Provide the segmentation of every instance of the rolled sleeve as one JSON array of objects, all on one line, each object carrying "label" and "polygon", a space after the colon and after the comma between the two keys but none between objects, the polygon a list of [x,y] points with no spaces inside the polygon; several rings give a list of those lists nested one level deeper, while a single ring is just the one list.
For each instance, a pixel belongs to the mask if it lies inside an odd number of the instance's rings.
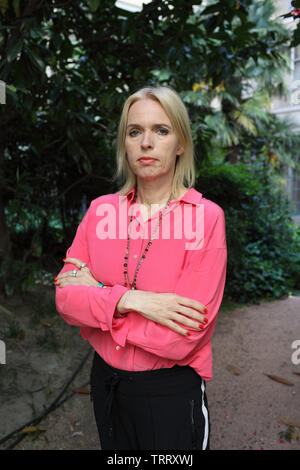
[{"label": "rolled sleeve", "polygon": [[[99,287],[79,285],[68,285],[64,287],[56,286],[55,302],[57,311],[68,324],[81,327],[81,333],[84,338],[87,339],[92,328],[99,328],[104,331],[110,331],[112,336],[115,341],[121,344],[125,344],[127,325],[123,326],[122,332],[120,331],[122,324],[122,318],[117,322],[113,317],[117,313],[116,306],[122,296],[130,288],[117,284],[113,286],[104,289]],[[92,203],[78,226],[73,242],[66,253],[66,257],[70,257],[79,259],[89,265],[90,259],[87,240],[89,218],[92,208]],[[65,263],[60,273],[63,273],[71,270],[76,266],[70,263]]]},{"label": "rolled sleeve", "polygon": [[[108,287],[104,289],[92,286],[70,286],[61,287],[56,287],[56,302],[57,310],[65,321],[69,324],[85,328],[99,328],[103,331],[110,331],[114,340],[124,346],[127,334],[127,325],[122,325],[122,317],[117,322],[114,318],[117,304],[122,296],[129,288],[120,285],[116,285],[112,287]],[[86,333],[86,329],[81,331]]]}]

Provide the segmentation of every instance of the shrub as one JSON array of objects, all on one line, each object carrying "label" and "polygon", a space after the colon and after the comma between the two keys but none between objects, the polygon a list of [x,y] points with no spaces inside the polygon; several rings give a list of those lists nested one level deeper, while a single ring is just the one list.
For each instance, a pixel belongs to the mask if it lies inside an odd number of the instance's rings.
[{"label": "shrub", "polygon": [[233,165],[228,162],[211,167],[201,168],[195,186],[204,196],[220,205],[224,211],[226,220],[226,230],[228,254],[227,275],[224,297],[237,302],[246,303],[259,303],[259,299],[266,298],[279,299],[288,294],[300,285],[300,228],[296,226],[292,219],[292,208],[286,194],[280,190],[275,182],[275,178],[264,163],[259,160],[250,166],[243,163]]}]

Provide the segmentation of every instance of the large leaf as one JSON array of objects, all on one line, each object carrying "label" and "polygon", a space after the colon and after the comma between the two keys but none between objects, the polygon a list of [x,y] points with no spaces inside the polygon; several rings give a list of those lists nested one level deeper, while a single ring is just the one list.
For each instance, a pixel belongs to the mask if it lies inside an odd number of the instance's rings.
[{"label": "large leaf", "polygon": [[96,12],[98,9],[100,5],[100,1],[102,0],[87,0],[88,3],[92,11],[92,12]]},{"label": "large leaf", "polygon": [[10,47],[9,48],[7,54],[7,61],[9,62],[13,62],[21,51],[22,49],[23,44],[23,40],[24,39],[20,38]]},{"label": "large leaf", "polygon": [[43,61],[36,52],[32,50],[28,50],[27,53],[28,56],[33,65],[38,68],[40,72],[44,72],[45,70],[45,65]]}]

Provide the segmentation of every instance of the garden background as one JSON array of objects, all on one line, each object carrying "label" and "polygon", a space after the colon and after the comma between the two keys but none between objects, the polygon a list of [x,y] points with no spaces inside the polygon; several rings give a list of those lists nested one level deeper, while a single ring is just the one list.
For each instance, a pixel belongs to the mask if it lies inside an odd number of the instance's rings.
[{"label": "garden background", "polygon": [[[288,94],[283,77],[290,67],[289,50],[300,42],[298,23],[298,1],[292,2],[294,10],[285,14],[294,17],[296,26],[293,32],[285,27],[271,0],[220,1],[154,0],[135,13],[116,7],[114,0],[10,0],[0,0],[0,79],[5,82],[6,102],[0,105],[0,274],[1,308],[0,337],[21,351],[28,337],[42,350],[47,343],[54,353],[63,349],[56,325],[53,278],[62,267],[62,259],[91,200],[101,195],[117,191],[121,182],[114,179],[116,133],[122,105],[127,96],[144,85],[170,85],[179,92],[189,111],[194,139],[197,171],[196,189],[223,208],[225,214],[228,251],[227,279],[224,296],[223,309],[283,299],[300,292],[300,229],[292,219],[295,209],[286,192],[284,169],[286,165],[300,170],[300,134],[294,131],[290,122],[281,120],[269,110],[272,96]],[[18,374],[7,366],[0,390],[7,394],[11,393]],[[26,321],[14,310],[20,305],[28,307]],[[33,416],[37,415],[36,405],[32,405]]]}]

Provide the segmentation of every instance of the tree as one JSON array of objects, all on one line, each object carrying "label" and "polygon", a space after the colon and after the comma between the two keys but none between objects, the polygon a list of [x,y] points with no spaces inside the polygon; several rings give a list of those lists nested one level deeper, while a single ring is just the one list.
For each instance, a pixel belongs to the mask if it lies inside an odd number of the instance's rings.
[{"label": "tree", "polygon": [[300,26],[299,22],[300,16],[300,1],[298,0],[293,0],[291,3],[293,9],[286,14],[281,16],[284,18],[294,17],[293,18],[296,22],[297,20],[297,25],[295,29],[293,31],[292,37],[290,43],[290,47],[296,47],[300,42]]},{"label": "tree", "polygon": [[[3,176],[0,185],[0,259],[6,259],[1,269],[2,279],[14,278],[17,269],[21,286],[33,270],[43,267],[62,239],[66,246],[71,240],[86,202],[97,195],[115,191],[118,185],[112,178],[114,171],[114,146],[118,120],[122,104],[129,93],[146,84],[169,84],[179,91],[190,111],[199,166],[209,160],[216,142],[225,154],[230,154],[239,143],[239,136],[245,127],[249,129],[257,124],[254,120],[265,119],[265,113],[256,107],[257,95],[245,100],[242,94],[248,84],[241,79],[260,80],[268,72],[285,63],[281,48],[288,42],[287,32],[264,13],[265,23],[258,26],[254,10],[268,2],[255,0],[216,2],[205,7],[199,2],[187,0],[155,0],[144,6],[141,12],[133,13],[117,8],[112,0],[91,0],[72,2],[68,0],[23,0],[3,1],[1,3],[0,56],[0,77],[6,82],[7,102],[0,110],[1,145],[0,172]],[[212,106],[212,97],[218,97],[222,104],[221,111]],[[223,143],[219,140],[218,129],[222,132]],[[9,259],[5,256],[12,246]]]}]

